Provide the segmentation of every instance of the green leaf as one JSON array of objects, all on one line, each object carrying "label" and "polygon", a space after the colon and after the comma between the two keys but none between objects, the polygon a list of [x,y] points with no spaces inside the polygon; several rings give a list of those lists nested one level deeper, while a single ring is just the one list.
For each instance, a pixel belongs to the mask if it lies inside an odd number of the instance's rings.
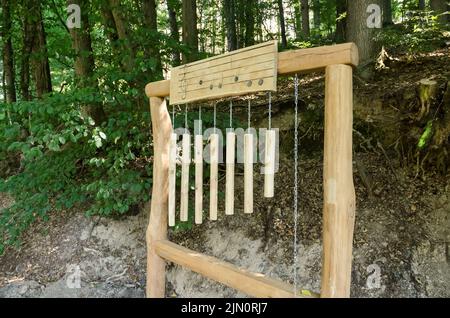
[{"label": "green leaf", "polygon": [[64,137],[62,136],[59,137],[59,141],[63,146],[66,142],[66,141]]}]

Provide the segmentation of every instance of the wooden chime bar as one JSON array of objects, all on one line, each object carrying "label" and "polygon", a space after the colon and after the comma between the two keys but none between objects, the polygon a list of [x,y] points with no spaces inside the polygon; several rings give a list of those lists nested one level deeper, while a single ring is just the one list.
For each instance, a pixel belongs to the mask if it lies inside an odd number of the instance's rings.
[{"label": "wooden chime bar", "polygon": [[246,133],[244,136],[244,213],[249,214],[253,213],[253,160],[254,160],[253,156],[254,152],[253,145],[253,135],[250,133]]},{"label": "wooden chime bar", "polygon": [[215,133],[210,135],[210,220],[215,221],[218,217],[218,174],[219,152],[219,135]]},{"label": "wooden chime bar", "polygon": [[170,228],[171,227],[175,226],[175,222],[176,218],[175,214],[176,202],[176,172],[177,150],[177,134],[172,133],[170,137],[169,165],[169,180],[168,201],[168,205],[169,215],[168,220]]},{"label": "wooden chime bar", "polygon": [[227,132],[226,139],[226,179],[225,202],[225,215],[234,215],[234,187],[235,165],[235,160],[236,138],[236,134],[233,132]]},{"label": "wooden chime bar", "polygon": [[203,137],[200,133],[199,135],[195,135],[194,145],[194,149],[195,159],[194,157],[195,165],[195,224],[202,224],[203,220],[202,221],[203,215]]},{"label": "wooden chime bar", "polygon": [[[276,53],[275,62],[278,76],[324,70],[326,74],[325,91],[325,125],[324,163],[323,256],[321,297],[349,297],[350,293],[352,243],[355,214],[355,198],[352,173],[352,67],[358,66],[358,48],[353,43]],[[200,61],[195,64],[191,74],[187,71],[180,71],[182,79],[177,82],[172,79],[148,84],[145,91],[150,100],[154,146],[153,185],[150,219],[147,231],[147,297],[165,297],[165,259],[187,267],[217,281],[252,294],[252,290],[240,288],[240,280],[245,281],[243,276],[236,276],[233,266],[209,257],[183,248],[167,241],[169,179],[169,156],[172,127],[164,97],[179,95],[182,104],[190,98],[199,99],[209,88],[208,98],[246,94],[243,88],[258,85],[257,79],[244,73],[235,74],[234,78],[247,80],[231,88],[229,78],[220,85],[226,71],[236,72],[239,68],[220,65],[218,58],[212,64],[204,65]],[[215,67],[217,75],[205,77],[207,81],[214,82],[205,88],[199,89],[204,83],[195,83],[194,76],[207,76],[209,67]],[[269,58],[265,57],[250,67],[261,68],[254,73],[266,75]],[[271,194],[272,178],[270,174],[265,179],[265,195]],[[269,153],[265,159],[265,168],[272,166],[272,157]],[[276,288],[280,282],[276,281],[266,283]],[[289,297],[279,294],[264,295],[268,297]],[[247,280],[245,284],[259,284],[254,279]],[[246,52],[249,56],[245,60],[252,60],[251,53]],[[263,85],[270,81],[258,81]],[[215,264],[220,271],[215,272]],[[237,65],[243,65],[241,60]]]},{"label": "wooden chime bar", "polygon": [[191,160],[191,134],[184,133],[182,140],[182,166],[181,183],[180,219],[183,223],[184,222],[188,221],[188,217],[189,185],[189,171]]},{"label": "wooden chime bar", "polygon": [[264,172],[264,195],[266,198],[270,198],[274,197],[274,179],[275,173],[276,151],[276,131],[272,129],[266,131],[265,140],[265,149]]}]

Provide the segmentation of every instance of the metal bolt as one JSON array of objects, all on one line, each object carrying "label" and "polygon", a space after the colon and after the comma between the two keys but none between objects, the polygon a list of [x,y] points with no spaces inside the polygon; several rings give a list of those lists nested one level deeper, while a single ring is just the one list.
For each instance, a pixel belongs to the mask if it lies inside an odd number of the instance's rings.
[{"label": "metal bolt", "polygon": [[199,83],[201,86],[203,84],[203,80],[200,80]]},{"label": "metal bolt", "polygon": [[239,78],[238,76],[235,76],[234,81],[237,82],[238,82]]},{"label": "metal bolt", "polygon": [[261,78],[258,83],[261,87],[262,86],[264,82],[263,78],[262,80]]},{"label": "metal bolt", "polygon": [[220,88],[222,88],[222,83],[221,83],[217,86]]},{"label": "metal bolt", "polygon": [[252,86],[252,82],[250,79],[247,83],[247,86],[250,87]]},{"label": "metal bolt", "polygon": [[213,88],[213,84],[210,85],[210,90],[214,89]]}]

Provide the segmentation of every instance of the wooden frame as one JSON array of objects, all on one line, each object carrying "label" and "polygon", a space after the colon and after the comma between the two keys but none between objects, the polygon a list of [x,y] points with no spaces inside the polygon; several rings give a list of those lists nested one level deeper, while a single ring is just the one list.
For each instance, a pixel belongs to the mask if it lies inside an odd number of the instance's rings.
[{"label": "wooden frame", "polygon": [[[352,67],[358,66],[358,49],[354,43],[345,44],[284,52],[278,53],[278,75],[287,75],[314,71],[325,70],[325,129],[323,185],[324,193],[323,222],[323,248],[321,297],[350,297],[353,231],[355,219],[355,197],[352,168],[352,140],[353,100]],[[172,126],[165,99],[170,93],[170,79],[148,84],[145,91],[149,98],[152,121],[154,151],[152,199],[149,223],[146,236],[147,242],[147,297],[158,298],[165,297],[165,262],[170,261],[188,268],[209,278],[256,297],[294,297],[293,287],[289,285],[266,277],[262,274],[251,273],[211,257],[200,254],[167,241],[167,226],[169,167],[169,148]]]}]

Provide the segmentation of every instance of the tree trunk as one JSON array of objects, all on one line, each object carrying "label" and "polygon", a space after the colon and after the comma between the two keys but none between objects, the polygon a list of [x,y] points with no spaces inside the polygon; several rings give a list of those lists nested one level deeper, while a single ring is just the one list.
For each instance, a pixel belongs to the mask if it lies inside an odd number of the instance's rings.
[{"label": "tree trunk", "polygon": [[318,30],[320,30],[321,22],[321,18],[320,13],[321,15],[320,8],[320,0],[313,0],[313,12],[314,28]]},{"label": "tree trunk", "polygon": [[376,53],[377,48],[373,40],[374,29],[372,25],[368,28],[368,19],[371,14],[366,12],[367,9],[370,4],[376,4],[380,5],[380,0],[361,0],[359,1],[348,1],[347,29],[346,40],[350,42],[354,42],[358,46],[361,65],[374,57]]},{"label": "tree trunk", "polygon": [[235,0],[236,5],[235,6],[235,7],[237,11],[237,38],[238,48],[243,48],[245,45],[245,1],[247,0]]},{"label": "tree trunk", "polygon": [[336,43],[341,43],[345,42],[345,41],[346,35],[345,37],[346,19],[345,14],[347,11],[347,0],[337,0],[336,3],[336,35],[335,39]]},{"label": "tree trunk", "polygon": [[147,28],[150,33],[150,38],[153,43],[148,48],[146,54],[149,59],[153,59],[155,62],[154,72],[155,74],[155,79],[163,79],[162,69],[162,65],[160,51],[160,47],[159,36],[157,26],[157,16],[156,5],[155,0],[144,0],[143,5],[145,21]]},{"label": "tree trunk", "polygon": [[245,46],[249,46],[254,45],[255,41],[254,40],[254,29],[255,25],[254,12],[254,0],[247,0],[245,6]]},{"label": "tree trunk", "polygon": [[383,26],[388,26],[393,24],[392,15],[392,0],[382,0],[383,2]]},{"label": "tree trunk", "polygon": [[448,15],[442,14],[446,12],[448,7],[447,6],[446,0],[430,0],[430,4],[431,10],[433,10],[435,15],[439,15],[438,21],[440,22],[438,23],[445,24],[448,20],[447,16]]},{"label": "tree trunk", "polygon": [[17,101],[15,82],[14,55],[11,37],[12,35],[12,29],[10,7],[10,0],[2,0],[3,21],[2,25],[3,55],[3,70],[5,79],[6,103],[12,103]]},{"label": "tree trunk", "polygon": [[295,29],[296,39],[300,39],[301,37],[301,15],[300,4],[300,0],[294,0],[293,6],[294,8],[294,17]]},{"label": "tree trunk", "polygon": [[309,9],[309,1],[307,0],[301,0],[302,23],[302,34],[304,39],[306,39],[310,37],[310,28]]},{"label": "tree trunk", "polygon": [[287,46],[287,42],[286,29],[284,11],[283,4],[282,0],[277,0],[278,4],[279,16],[279,20],[281,32],[282,46],[282,48],[286,48]]},{"label": "tree trunk", "polygon": [[30,62],[31,54],[33,49],[35,33],[36,33],[34,21],[28,13],[30,6],[30,1],[26,1],[24,4],[23,13],[24,17],[23,22],[23,33],[22,54],[21,59],[20,82],[20,87],[22,99],[29,102],[32,98],[30,91]]},{"label": "tree trunk", "polygon": [[[124,67],[126,72],[132,72],[135,66],[136,53],[129,35],[129,31],[126,25],[126,22],[124,18],[122,13],[123,9],[122,9],[120,4],[120,0],[109,0],[109,7],[112,13],[113,20],[119,41],[120,39],[123,52],[122,54],[123,58],[122,63]],[[149,13],[144,8],[144,17]],[[148,1],[144,1],[144,5]]]},{"label": "tree trunk", "polygon": [[[72,40],[72,45],[75,52],[75,63],[74,67],[75,71],[76,84],[81,87],[86,87],[98,84],[92,80],[92,74],[93,76],[95,66],[90,33],[90,28],[88,15],[89,9],[89,0],[68,0],[67,5],[76,4],[80,6],[81,12],[81,28],[74,28],[70,29]],[[97,105],[86,105],[83,107],[83,111],[94,120],[97,125],[103,122],[107,118],[101,105],[95,104]]]},{"label": "tree trunk", "polygon": [[41,1],[39,0],[33,0],[34,13],[36,14],[35,28],[36,34],[34,38],[34,43],[32,53],[32,63],[33,69],[34,79],[36,86],[36,94],[38,98],[42,98],[44,94],[52,92],[52,86],[49,61],[47,47],[45,30],[42,16]]},{"label": "tree trunk", "polygon": [[418,9],[423,11],[424,9],[425,11],[426,4],[425,0],[419,0],[418,5]]},{"label": "tree trunk", "polygon": [[183,54],[183,63],[188,63],[194,61],[198,59],[198,41],[197,18],[197,11],[196,0],[183,0],[183,5],[182,9],[183,15],[183,21],[182,25],[183,33],[182,31],[183,42],[188,48],[189,52]]},{"label": "tree trunk", "polygon": [[[170,30],[170,36],[173,41],[177,44],[179,44],[180,38],[177,20],[175,5],[174,0],[167,0],[167,7],[169,20]],[[180,54],[178,50],[173,48],[172,53],[172,62],[173,66],[179,66],[181,63]]]},{"label": "tree trunk", "polygon": [[226,28],[226,32],[227,44],[228,51],[233,51],[237,49],[237,41],[236,28],[235,5],[235,1],[233,0],[223,0],[223,9]]}]

